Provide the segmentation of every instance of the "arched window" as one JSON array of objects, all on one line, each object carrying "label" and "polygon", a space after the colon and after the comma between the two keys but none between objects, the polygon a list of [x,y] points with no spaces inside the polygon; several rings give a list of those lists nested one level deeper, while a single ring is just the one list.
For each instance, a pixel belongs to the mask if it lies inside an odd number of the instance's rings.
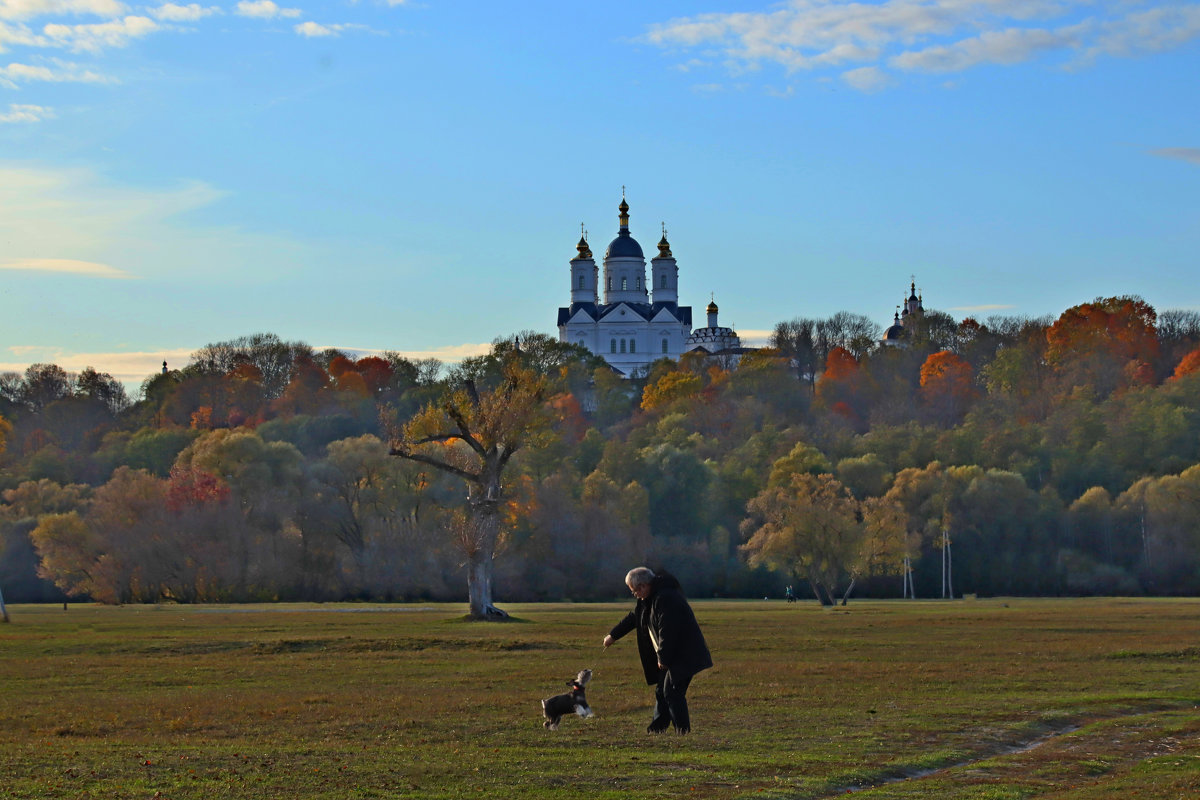
[{"label": "arched window", "polygon": [[627,290],[627,278],[623,277],[621,280],[621,290],[623,291]]},{"label": "arched window", "polygon": [[636,340],[632,338],[629,342],[629,353],[636,353]]},{"label": "arched window", "polygon": [[615,338],[610,341],[610,349],[611,353],[617,353],[617,344]]},{"label": "arched window", "polygon": [[662,343],[662,353],[667,354],[668,352],[668,340],[663,338]]},{"label": "arched window", "polygon": [[667,276],[664,274],[660,276],[660,286],[659,288],[663,289],[667,289]]},{"label": "arched window", "polygon": [[620,339],[620,351],[623,355],[626,351],[626,340],[622,339],[621,341]]}]

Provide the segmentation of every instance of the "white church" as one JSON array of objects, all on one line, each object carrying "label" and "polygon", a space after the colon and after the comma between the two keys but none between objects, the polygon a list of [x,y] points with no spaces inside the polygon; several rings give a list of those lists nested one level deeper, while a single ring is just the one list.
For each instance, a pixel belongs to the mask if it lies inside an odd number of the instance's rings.
[{"label": "white church", "polygon": [[659,254],[652,259],[650,281],[646,280],[646,263],[642,248],[629,231],[629,207],[623,196],[619,209],[619,231],[608,247],[603,260],[603,302],[600,301],[600,274],[585,234],[577,245],[578,255],[570,261],[571,294],[569,307],[559,307],[558,326],[560,341],[578,344],[605,359],[612,368],[628,378],[645,370],[653,362],[662,358],[678,359],[685,352],[702,351],[707,354],[736,357],[745,351],[735,330],[717,325],[717,305],[711,301],[707,308],[707,326],[692,330],[692,307],[678,305],[678,266],[668,243],[665,230],[657,246]]}]

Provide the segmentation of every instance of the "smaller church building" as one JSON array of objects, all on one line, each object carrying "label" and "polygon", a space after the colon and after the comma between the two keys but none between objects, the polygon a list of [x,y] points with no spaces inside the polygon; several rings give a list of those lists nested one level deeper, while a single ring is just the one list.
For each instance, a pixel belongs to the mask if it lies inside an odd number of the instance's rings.
[{"label": "smaller church building", "polygon": [[558,308],[559,341],[576,343],[603,358],[612,368],[628,378],[643,371],[660,358],[678,359],[683,353],[699,350],[711,355],[726,355],[742,353],[740,339],[732,329],[718,326],[715,301],[707,307],[707,326],[692,330],[692,307],[679,305],[679,269],[664,230],[657,247],[658,254],[651,259],[649,280],[642,247],[629,231],[629,207],[623,196],[619,209],[619,231],[603,255],[603,277],[584,234],[576,247],[578,253],[570,262],[570,306]]}]

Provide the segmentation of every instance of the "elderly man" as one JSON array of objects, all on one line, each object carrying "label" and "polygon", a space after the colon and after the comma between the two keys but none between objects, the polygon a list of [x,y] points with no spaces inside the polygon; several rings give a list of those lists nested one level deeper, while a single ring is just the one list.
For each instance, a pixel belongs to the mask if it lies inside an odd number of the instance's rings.
[{"label": "elderly man", "polygon": [[648,685],[656,685],[654,715],[647,729],[650,733],[662,732],[673,724],[678,734],[687,734],[691,729],[686,694],[689,684],[696,673],[712,666],[711,656],[697,621],[681,590],[678,580],[665,572],[657,575],[647,567],[636,567],[626,575],[626,584],[637,601],[636,607],[618,623],[602,641],[605,649],[631,631],[636,629],[639,654]]}]

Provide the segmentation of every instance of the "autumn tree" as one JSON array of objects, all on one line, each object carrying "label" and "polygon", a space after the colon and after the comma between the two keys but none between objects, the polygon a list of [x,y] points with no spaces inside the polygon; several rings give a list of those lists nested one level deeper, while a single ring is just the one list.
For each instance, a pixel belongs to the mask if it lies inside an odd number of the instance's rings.
[{"label": "autumn tree", "polygon": [[1155,310],[1139,296],[1104,297],[1067,309],[1046,331],[1048,363],[1058,372],[1063,392],[1075,386],[1088,385],[1102,398],[1117,388],[1154,383],[1154,366],[1159,354]]},{"label": "autumn tree", "polygon": [[748,538],[742,548],[752,566],[765,566],[787,572],[795,580],[806,580],[822,605],[833,605],[838,586],[847,583],[842,602],[848,598],[857,578],[870,571],[876,563],[875,555],[891,548],[875,544],[875,534],[891,537],[894,526],[883,517],[870,536],[860,521],[860,507],[845,487],[830,474],[793,473],[788,484],[769,487],[752,499],[747,507],[749,515],[741,524],[742,534]]},{"label": "autumn tree", "polygon": [[501,524],[504,499],[503,476],[514,455],[524,448],[540,446],[548,434],[550,416],[546,403],[546,377],[525,366],[518,354],[512,353],[501,362],[499,378],[492,385],[479,385],[469,376],[456,388],[448,389],[438,404],[431,404],[392,434],[391,454],[434,467],[467,482],[469,503],[455,530],[467,560],[470,615],[476,619],[494,619],[508,616],[493,604],[493,560],[501,540]]},{"label": "autumn tree", "polygon": [[920,369],[920,383],[922,400],[937,420],[953,423],[959,420],[977,394],[974,383],[972,367],[965,359],[949,351],[944,350],[930,355]]}]

